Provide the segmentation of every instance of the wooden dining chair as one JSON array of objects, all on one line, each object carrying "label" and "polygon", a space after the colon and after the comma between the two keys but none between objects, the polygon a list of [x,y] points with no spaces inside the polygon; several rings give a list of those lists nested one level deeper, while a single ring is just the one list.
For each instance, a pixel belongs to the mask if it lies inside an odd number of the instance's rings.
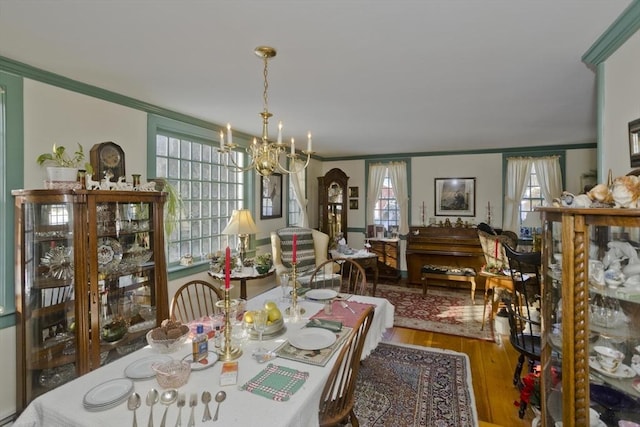
[{"label": "wooden dining chair", "polygon": [[357,263],[350,259],[344,258],[334,258],[326,261],[317,266],[310,278],[309,283],[309,288],[330,288],[337,291],[357,295],[366,295],[367,285],[365,270]]},{"label": "wooden dining chair", "polygon": [[368,307],[361,315],[349,337],[341,350],[326,382],[320,399],[319,418],[320,427],[333,426],[350,421],[352,427],[359,427],[359,422],[354,412],[356,383],[361,361],[361,356],[365,340],[369,330],[374,314],[374,307]]},{"label": "wooden dining chair", "polygon": [[186,323],[214,313],[216,301],[223,299],[222,292],[211,283],[201,280],[192,280],[181,286],[176,292],[172,300],[170,310],[170,319]]}]

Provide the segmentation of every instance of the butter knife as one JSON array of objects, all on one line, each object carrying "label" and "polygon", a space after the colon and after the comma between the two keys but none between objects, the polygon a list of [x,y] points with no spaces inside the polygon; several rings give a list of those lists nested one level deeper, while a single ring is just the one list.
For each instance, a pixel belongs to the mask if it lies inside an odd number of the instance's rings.
[{"label": "butter knife", "polygon": [[347,309],[353,313],[353,314],[357,314],[356,313],[345,301],[340,301],[340,303],[342,307]]}]

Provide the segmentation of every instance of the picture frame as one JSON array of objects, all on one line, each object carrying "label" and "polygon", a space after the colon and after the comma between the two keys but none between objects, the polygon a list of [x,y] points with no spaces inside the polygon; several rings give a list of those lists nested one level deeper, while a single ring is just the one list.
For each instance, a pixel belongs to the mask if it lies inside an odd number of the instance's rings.
[{"label": "picture frame", "polygon": [[351,187],[349,187],[349,198],[358,198],[359,196],[359,187],[355,186]]},{"label": "picture frame", "polygon": [[350,199],[349,202],[349,209],[352,210],[357,210],[358,208],[358,199]]},{"label": "picture frame", "polygon": [[282,218],[282,204],[283,178],[282,174],[275,173],[267,177],[262,177],[260,180],[260,219],[267,219]]},{"label": "picture frame", "polygon": [[634,168],[640,167],[640,119],[637,119],[628,123],[629,142],[630,164],[631,167]]},{"label": "picture frame", "polygon": [[475,217],[475,204],[476,178],[435,178],[434,186],[435,204],[435,216]]}]

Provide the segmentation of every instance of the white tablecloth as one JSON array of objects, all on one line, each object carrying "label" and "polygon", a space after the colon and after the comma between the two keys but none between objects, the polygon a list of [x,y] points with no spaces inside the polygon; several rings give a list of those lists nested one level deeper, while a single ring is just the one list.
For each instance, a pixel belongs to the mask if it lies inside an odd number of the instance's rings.
[{"label": "white tablecloth", "polygon": [[[227,400],[221,404],[218,426],[260,426],[313,427],[318,426],[318,411],[320,396],[336,355],[323,367],[280,358],[273,359],[272,363],[309,372],[309,377],[303,386],[287,402],[276,402],[237,388],[258,374],[267,365],[258,363],[250,357],[257,341],[247,341],[243,346],[243,354],[239,359],[238,385],[221,387],[219,381],[221,364],[217,363],[208,369],[192,372],[187,384],[178,390],[188,396],[195,391],[200,396],[206,389],[214,394],[221,389],[227,391]],[[14,427],[30,426],[65,427],[130,426],[133,418],[125,402],[112,409],[99,412],[90,412],[84,409],[82,401],[86,392],[97,385],[114,378],[124,377],[124,369],[133,362],[154,353],[149,347],[145,347],[51,391],[37,398],[28,406],[15,423]],[[376,305],[375,315],[365,343],[363,358],[369,355],[380,341],[385,330],[393,326],[394,308],[386,299],[353,295],[352,300]],[[274,349],[283,343],[287,335],[304,326],[309,318],[323,308],[322,304],[301,300],[301,305],[306,311],[302,320],[295,323],[287,323],[286,335],[264,342],[266,348]],[[142,396],[143,404],[137,412],[139,426],[147,425],[149,407],[144,404],[144,398],[151,387],[161,390],[155,378],[135,382],[134,389]],[[282,292],[278,287],[248,300],[248,309],[262,306],[266,300],[274,300],[283,308],[289,304],[280,300]],[[174,426],[179,411],[174,403],[169,407],[166,426]],[[214,425],[210,422],[201,423],[204,407],[200,400],[195,409],[196,425]],[[165,408],[160,403],[153,407],[155,425],[159,426]],[[190,353],[190,343],[186,343],[181,350],[170,355],[177,359]],[[187,404],[182,412],[182,425],[186,427],[190,409]],[[215,409],[215,401],[210,404],[212,414]]]}]

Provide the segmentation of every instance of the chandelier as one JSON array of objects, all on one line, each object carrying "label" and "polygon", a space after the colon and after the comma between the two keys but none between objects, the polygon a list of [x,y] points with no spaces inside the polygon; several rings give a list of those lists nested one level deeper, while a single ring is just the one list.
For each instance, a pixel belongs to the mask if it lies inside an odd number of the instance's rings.
[{"label": "chandelier", "polygon": [[259,114],[262,118],[262,135],[259,142],[256,137],[246,150],[250,158],[250,163],[246,166],[237,164],[232,153],[239,145],[233,143],[231,126],[227,123],[227,141],[224,140],[224,132],[220,130],[220,147],[218,151],[226,155],[226,167],[242,171],[253,169],[261,176],[268,177],[274,173],[283,173],[288,174],[300,172],[308,166],[310,158],[313,153],[312,149],[311,132],[307,136],[307,149],[301,152],[307,157],[303,167],[297,162],[298,156],[295,149],[295,142],[293,137],[289,148],[289,152],[286,156],[289,160],[289,169],[284,165],[280,163],[281,155],[287,153],[287,147],[282,141],[282,121],[279,122],[276,142],[270,141],[268,133],[269,118],[274,115],[268,111],[268,60],[276,56],[276,50],[268,46],[259,46],[253,51],[257,56],[263,59],[264,69],[263,111]]}]

